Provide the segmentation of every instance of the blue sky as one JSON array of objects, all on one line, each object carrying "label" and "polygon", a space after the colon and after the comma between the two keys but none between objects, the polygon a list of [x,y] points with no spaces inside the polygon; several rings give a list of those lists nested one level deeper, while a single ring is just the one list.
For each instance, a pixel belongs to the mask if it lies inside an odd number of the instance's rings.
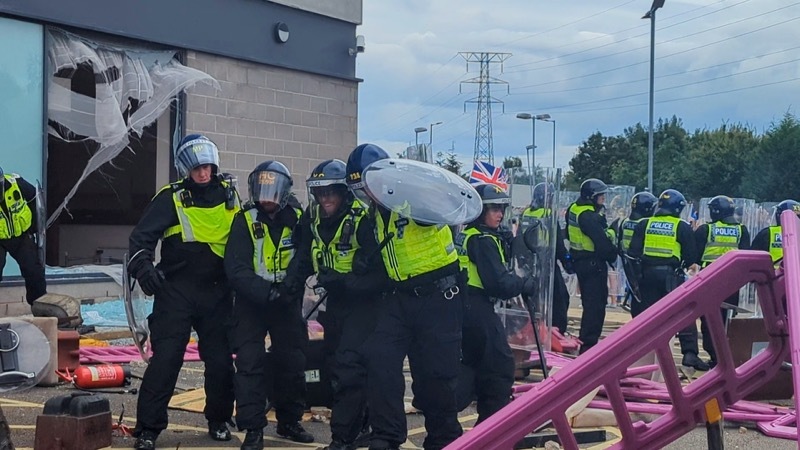
[{"label": "blue sky", "polygon": [[[357,75],[364,80],[359,89],[359,142],[374,142],[395,154],[414,142],[414,129],[443,121],[432,129],[434,150],[454,149],[465,163],[473,158],[477,106],[463,102],[477,96],[477,84],[459,83],[477,76],[478,63],[468,65],[458,52],[511,52],[501,72],[499,64],[492,64],[491,75],[509,83],[491,86],[492,94],[505,105],[492,105],[493,143],[496,162],[507,156],[525,156],[525,146],[531,143],[531,121],[516,119],[516,113],[550,114],[556,121],[556,166],[566,167],[579,144],[595,130],[613,136],[639,121],[647,125],[650,21],[640,19],[650,7],[652,0],[574,0],[566,1],[506,0],[491,3],[484,0],[364,0],[363,23],[357,30],[366,37],[366,52],[357,57]],[[795,112],[795,99],[800,92],[800,2],[781,0],[669,0],[658,12],[656,21],[655,118],[677,115],[688,129],[715,128],[724,122],[749,124],[761,133],[788,111]],[[552,165],[552,123],[536,122],[537,164]],[[421,133],[420,142],[429,142],[429,133]]]}]

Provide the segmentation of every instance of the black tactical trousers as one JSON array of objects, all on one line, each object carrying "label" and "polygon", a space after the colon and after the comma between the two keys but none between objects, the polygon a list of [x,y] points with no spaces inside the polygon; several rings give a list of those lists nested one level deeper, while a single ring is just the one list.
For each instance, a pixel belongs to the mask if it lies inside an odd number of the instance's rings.
[{"label": "black tactical trousers", "polygon": [[510,402],[515,368],[513,355],[507,339],[506,331],[499,317],[494,311],[494,304],[485,296],[470,294],[465,303],[465,307],[462,342],[462,372],[459,377],[458,396],[460,410],[469,405],[474,397],[477,401],[478,423],[483,421]]},{"label": "black tactical trousers", "polygon": [[376,328],[368,344],[368,393],[369,421],[373,431],[371,448],[380,448],[387,445],[398,447],[407,439],[407,425],[403,401],[406,387],[403,372],[403,361],[408,355],[413,381],[414,405],[424,413],[427,435],[423,444],[425,449],[441,449],[461,435],[462,429],[457,417],[456,392],[460,361],[463,304],[460,294],[448,299],[431,285],[431,289],[416,293],[399,291],[388,294],[380,304]]},{"label": "black tactical trousers", "polygon": [[327,299],[327,310],[319,313],[318,319],[324,330],[326,352],[330,357],[327,363],[330,371],[333,394],[333,404],[331,408],[331,428],[332,440],[339,440],[346,443],[352,443],[358,436],[364,425],[367,403],[367,377],[366,344],[375,327],[376,307],[377,298],[361,299],[345,296],[331,296]]},{"label": "black tactical trousers", "polygon": [[[236,355],[234,380],[236,397],[237,425],[240,430],[262,429],[267,425],[266,414],[266,399],[272,390],[271,400],[275,408],[278,423],[287,425],[300,421],[305,410],[306,393],[305,372],[306,359],[305,354],[308,343],[308,334],[306,325],[301,314],[301,304],[299,298],[289,301],[277,300],[260,304],[236,299],[234,307],[233,329],[231,338],[233,351]],[[265,351],[265,339],[269,333],[271,343],[269,355]],[[268,380],[267,371],[271,374],[272,380]]]},{"label": "black tactical trousers", "polygon": [[167,427],[168,421],[167,406],[173,394],[192,328],[197,332],[199,354],[205,366],[204,375],[204,385],[206,396],[205,416],[208,421],[224,422],[231,419],[234,403],[232,358],[228,338],[228,323],[232,306],[232,294],[224,282],[204,283],[197,280],[168,280],[155,296],[153,312],[148,318],[153,355],[145,372],[138,395],[136,432],[147,429],[159,432]]},{"label": "black tactical trousers", "polygon": [[10,255],[16,261],[19,266],[21,274],[25,281],[26,291],[26,300],[30,305],[37,299],[46,293],[46,289],[45,268],[43,262],[39,260],[38,252],[38,248],[31,235],[26,233],[21,236],[0,240],[0,281],[2,281],[2,274],[6,261],[6,254]]},{"label": "black tactical trousers", "polygon": [[601,334],[606,312],[606,306],[608,294],[608,266],[604,261],[595,258],[575,260],[574,265],[579,285],[583,310],[582,313],[579,337],[582,343],[580,352],[582,353],[597,344]]}]

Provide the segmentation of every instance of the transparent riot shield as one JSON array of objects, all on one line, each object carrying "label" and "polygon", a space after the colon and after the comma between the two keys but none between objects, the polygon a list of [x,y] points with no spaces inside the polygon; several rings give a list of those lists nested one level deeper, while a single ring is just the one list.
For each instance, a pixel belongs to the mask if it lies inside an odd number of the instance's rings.
[{"label": "transparent riot shield", "polygon": [[[551,347],[551,330],[554,272],[557,268],[555,254],[558,221],[554,208],[558,203],[560,187],[560,169],[542,169],[546,182],[546,190],[552,190],[552,203],[545,209],[541,217],[537,217],[527,229],[518,231],[513,240],[511,263],[516,273],[522,277],[534,277],[537,282],[537,292],[532,296],[518,296],[498,304],[498,313],[505,326],[509,344],[514,349],[531,352],[536,351],[548,351]],[[546,192],[548,198],[551,192]]]},{"label": "transparent riot shield", "polygon": [[37,247],[37,253],[39,261],[45,267],[45,253],[46,231],[47,216],[46,211],[45,195],[41,185],[37,180],[36,191],[36,197],[37,233],[36,239]]},{"label": "transparent riot shield", "polygon": [[579,198],[579,192],[573,191],[561,191],[558,196],[559,199],[556,207],[558,219],[561,227],[564,228],[566,227],[566,212],[569,206]]},{"label": "transparent riot shield", "polygon": [[127,319],[134,343],[144,361],[148,363],[151,354],[150,337],[149,327],[147,317],[149,314],[144,293],[128,272],[128,255],[125,254],[123,260],[123,273],[122,280],[123,300]]},{"label": "transparent riot shield", "polygon": [[[620,228],[622,221],[629,217],[631,201],[636,192],[635,186],[619,185],[609,185],[607,195],[606,193],[605,208],[606,219],[609,227],[614,233],[614,237],[617,238],[621,232]],[[618,257],[613,266],[608,273],[608,288],[610,305],[621,305],[626,294],[627,279],[624,265],[624,261]]]},{"label": "transparent riot shield", "polygon": [[0,319],[0,393],[15,391],[24,391],[34,386],[47,374],[46,370],[50,360],[50,344],[43,332],[33,324],[19,319],[5,317]]}]

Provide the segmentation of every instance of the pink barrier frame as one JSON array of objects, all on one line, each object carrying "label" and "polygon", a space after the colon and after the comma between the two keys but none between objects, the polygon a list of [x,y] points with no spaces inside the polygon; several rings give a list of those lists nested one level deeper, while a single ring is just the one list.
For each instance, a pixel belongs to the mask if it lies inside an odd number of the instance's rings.
[{"label": "pink barrier frame", "polygon": [[[776,275],[768,253],[753,251],[735,251],[729,253],[669,294],[646,311],[543,382],[524,393],[500,411],[449,445],[446,449],[510,449],[529,432],[550,420],[558,433],[562,447],[576,450],[578,446],[565,413],[569,407],[598,386],[604,387],[623,438],[610,448],[619,449],[661,448],[705,422],[705,403],[715,398],[723,411],[772,378],[789,352],[787,318],[783,305],[786,278],[792,279],[792,299],[800,292],[800,260],[787,264],[788,277]],[[669,344],[671,336],[705,315],[715,343],[727,343],[719,307],[724,300],[749,281],[756,284],[769,340],[765,350],[739,366],[734,366],[731,348],[726,345],[717,345],[718,366],[687,386],[682,387]],[[671,402],[661,417],[650,423],[633,422],[619,381],[626,376],[629,366],[650,351],[655,351]],[[800,254],[796,237],[797,220],[792,213],[791,225],[784,225],[784,257],[797,258]],[[800,365],[800,354],[792,352],[792,362]],[[800,380],[795,373],[795,389]]]}]

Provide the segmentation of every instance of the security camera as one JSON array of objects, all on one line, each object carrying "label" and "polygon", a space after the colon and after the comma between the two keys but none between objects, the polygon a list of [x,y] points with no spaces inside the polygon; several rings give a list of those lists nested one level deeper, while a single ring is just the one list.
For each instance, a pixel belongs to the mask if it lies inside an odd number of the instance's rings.
[{"label": "security camera", "polygon": [[359,53],[363,53],[365,50],[365,37],[362,35],[357,35],[356,38],[356,52]]}]

